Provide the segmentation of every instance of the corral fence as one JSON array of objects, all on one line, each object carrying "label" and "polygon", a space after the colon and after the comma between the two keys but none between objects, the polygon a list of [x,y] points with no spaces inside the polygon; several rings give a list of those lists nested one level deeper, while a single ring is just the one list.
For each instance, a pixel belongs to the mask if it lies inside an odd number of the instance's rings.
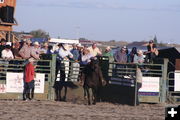
[{"label": "corral fence", "polygon": [[[0,99],[22,99],[23,85],[23,74],[25,66],[26,63],[27,65],[27,60],[19,60],[15,59],[11,60],[5,60],[1,59],[0,62]],[[39,60],[34,63],[37,65],[35,72],[36,70],[36,74],[37,78],[35,80],[35,98],[41,100],[53,99],[53,90],[52,88],[55,77],[55,56],[52,56],[50,60]]]},{"label": "corral fence", "polygon": [[[102,100],[105,101],[119,102],[121,103],[128,102],[136,105],[137,96],[136,92],[137,88],[137,82],[136,80],[137,76],[136,69],[139,68],[141,69],[143,76],[143,82],[142,87],[139,91],[140,98],[140,102],[157,103],[165,102],[167,97],[167,66],[168,60],[164,59],[162,64],[119,64],[114,62],[110,62],[108,57],[100,57],[99,59],[104,78],[109,84],[104,87],[101,92]],[[22,90],[23,86],[22,79],[23,69],[24,71],[25,60],[13,60],[9,61],[1,60],[0,67],[0,99],[22,99]],[[48,57],[43,57],[46,59],[39,60],[35,63],[37,64],[36,73],[40,76],[36,80],[36,84],[37,90],[35,96],[36,99],[49,100],[54,100],[55,96],[54,94],[54,90],[53,86],[56,78],[55,74],[56,70],[56,55],[51,55]],[[73,83],[78,83],[79,79],[80,72],[82,69],[78,63],[65,61],[65,65],[66,81],[69,81]],[[79,94],[83,94],[82,90]],[[60,73],[57,79],[60,78]],[[44,78],[44,83],[42,82]]]},{"label": "corral fence", "polygon": [[[125,64],[111,63],[109,62],[107,57],[103,57],[101,61],[102,70],[105,77],[105,78],[109,80],[109,86],[105,93],[109,93],[110,94],[106,95],[110,97],[107,99],[114,99],[114,101],[119,101],[122,103],[126,102],[129,100],[130,103],[134,103],[134,105],[136,105],[136,101],[137,93],[136,95],[137,87],[137,79],[136,81],[137,75],[137,68],[140,68],[142,72],[142,88],[139,90],[140,102],[153,103],[161,103],[166,101],[166,91],[167,71],[167,67],[168,61],[169,60],[165,59],[161,62],[163,64]],[[114,89],[110,92],[110,88]],[[117,96],[115,97],[111,96],[113,95]]]},{"label": "corral fence", "polygon": [[173,71],[168,73],[167,88],[167,98],[168,102],[175,103],[180,103],[180,86],[179,88],[180,82],[179,83],[180,79],[180,71]]}]

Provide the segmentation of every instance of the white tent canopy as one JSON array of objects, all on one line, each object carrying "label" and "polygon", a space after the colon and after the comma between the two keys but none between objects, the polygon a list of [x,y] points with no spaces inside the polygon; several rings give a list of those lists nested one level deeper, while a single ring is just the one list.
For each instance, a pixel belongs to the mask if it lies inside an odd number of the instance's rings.
[{"label": "white tent canopy", "polygon": [[79,40],[75,39],[61,39],[51,38],[49,41],[49,43],[60,43],[71,44],[75,44],[73,43],[78,44],[79,44]]}]

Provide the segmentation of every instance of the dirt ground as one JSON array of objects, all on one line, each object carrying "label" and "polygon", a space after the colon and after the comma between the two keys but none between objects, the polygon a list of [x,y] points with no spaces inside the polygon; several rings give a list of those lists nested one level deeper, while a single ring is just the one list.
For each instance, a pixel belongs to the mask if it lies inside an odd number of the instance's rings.
[{"label": "dirt ground", "polygon": [[82,103],[63,102],[49,101],[9,101],[1,100],[0,103],[0,120],[164,120],[165,118],[165,105],[159,104],[142,104],[136,107],[132,106],[115,104],[102,102],[95,105],[89,106]]}]

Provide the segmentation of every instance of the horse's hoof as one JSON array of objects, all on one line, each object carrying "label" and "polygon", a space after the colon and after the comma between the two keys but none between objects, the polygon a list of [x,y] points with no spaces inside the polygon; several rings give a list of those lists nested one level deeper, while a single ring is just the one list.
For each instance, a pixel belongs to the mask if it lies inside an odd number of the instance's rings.
[{"label": "horse's hoof", "polygon": [[94,105],[96,105],[96,102],[91,103]]}]

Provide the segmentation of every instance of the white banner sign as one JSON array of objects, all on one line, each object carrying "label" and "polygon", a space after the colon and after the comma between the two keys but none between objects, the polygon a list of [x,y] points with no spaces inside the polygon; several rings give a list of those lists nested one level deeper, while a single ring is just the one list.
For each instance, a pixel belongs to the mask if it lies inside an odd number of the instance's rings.
[{"label": "white banner sign", "polygon": [[174,83],[175,81],[175,86],[174,91],[180,91],[180,70],[179,72],[175,71],[175,79]]},{"label": "white banner sign", "polygon": [[[23,78],[23,73],[7,73],[6,76],[6,92],[17,93],[22,93],[24,88],[22,87],[24,87]],[[35,82],[35,93],[44,93],[44,88],[45,74],[41,74],[37,73],[36,75]]]},{"label": "white banner sign", "polygon": [[142,86],[139,90],[139,92],[159,92],[159,87],[160,77],[143,77],[142,80]]},{"label": "white banner sign", "polygon": [[44,93],[45,77],[45,74],[38,74],[40,73],[36,74],[35,83],[35,93]]},{"label": "white banner sign", "polygon": [[0,93],[6,93],[6,84],[0,84]]},{"label": "white banner sign", "polygon": [[18,93],[22,93],[23,91],[23,73],[9,73],[7,72],[6,76],[6,80],[7,92]]}]

